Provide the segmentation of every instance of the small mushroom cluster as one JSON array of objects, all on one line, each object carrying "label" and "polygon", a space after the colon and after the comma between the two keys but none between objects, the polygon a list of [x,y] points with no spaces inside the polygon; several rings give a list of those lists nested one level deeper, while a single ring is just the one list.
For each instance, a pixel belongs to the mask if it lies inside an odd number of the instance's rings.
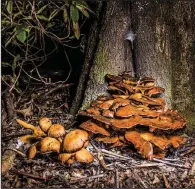
[{"label": "small mushroom cluster", "polygon": [[79,112],[79,115],[91,118],[83,123],[79,126],[90,133],[90,135],[95,135],[95,140],[102,142],[113,147],[123,147],[132,144],[144,158],[151,159],[155,157],[160,158],[164,158],[169,147],[177,148],[186,141],[186,138],[176,135],[174,131],[184,128],[186,124],[183,118],[175,110],[169,110],[165,111],[165,100],[159,96],[165,91],[162,87],[155,86],[155,80],[151,78],[146,77],[139,80],[136,79],[127,74],[123,74],[118,76],[110,75],[106,75],[106,79],[108,80],[108,89],[111,93],[111,96],[101,96],[91,103],[90,107],[85,110]]},{"label": "small mushroom cluster", "polygon": [[46,153],[55,152],[58,154],[58,160],[62,163],[71,164],[75,162],[76,161],[82,163],[89,163],[93,161],[94,159],[93,155],[85,148],[88,146],[88,138],[89,140],[88,133],[85,131],[80,129],[76,129],[71,131],[67,134],[65,128],[60,124],[52,124],[51,120],[46,117],[44,117],[39,120],[39,126],[34,126],[19,119],[16,120],[20,125],[27,129],[32,129],[33,133],[34,134],[21,136],[20,139],[23,143],[27,143],[32,141],[33,140],[35,141],[29,149],[28,152],[28,157],[29,159],[33,159],[36,155],[38,153],[42,153],[42,154]]}]

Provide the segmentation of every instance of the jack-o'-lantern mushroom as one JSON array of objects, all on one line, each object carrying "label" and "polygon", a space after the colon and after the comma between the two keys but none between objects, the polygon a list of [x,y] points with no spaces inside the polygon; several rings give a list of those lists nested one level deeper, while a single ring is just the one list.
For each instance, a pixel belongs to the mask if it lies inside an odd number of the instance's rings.
[{"label": "jack-o'-lantern mushroom", "polygon": [[84,148],[82,148],[82,149],[76,152],[75,155],[76,160],[81,163],[90,163],[94,161],[94,157],[93,156],[89,151]]},{"label": "jack-o'-lantern mushroom", "polygon": [[47,137],[43,138],[37,145],[37,149],[42,153],[49,152],[55,152],[59,153],[60,152],[60,148],[61,144],[57,139],[49,137]]},{"label": "jack-o'-lantern mushroom", "polygon": [[65,129],[62,125],[58,124],[55,124],[51,126],[48,130],[48,136],[50,137],[57,138],[65,136],[66,132]]},{"label": "jack-o'-lantern mushroom", "polygon": [[47,132],[48,130],[52,125],[52,123],[50,119],[46,117],[42,117],[39,121],[39,124],[41,128],[44,132]]},{"label": "jack-o'-lantern mushroom", "polygon": [[87,142],[88,144],[88,133],[86,131],[78,129],[77,129],[70,131],[65,137],[63,143],[63,147],[62,147],[65,152],[69,152],[69,153],[78,151],[79,150],[84,147]]},{"label": "jack-o'-lantern mushroom", "polygon": [[61,163],[65,163],[70,164],[74,163],[75,158],[74,157],[75,154],[73,153],[63,153],[58,155],[58,159]]},{"label": "jack-o'-lantern mushroom", "polygon": [[80,129],[81,128],[88,131],[93,133],[96,134],[101,134],[106,136],[110,136],[110,134],[107,130],[102,127],[99,126],[90,120],[89,120],[85,122],[80,125]]}]

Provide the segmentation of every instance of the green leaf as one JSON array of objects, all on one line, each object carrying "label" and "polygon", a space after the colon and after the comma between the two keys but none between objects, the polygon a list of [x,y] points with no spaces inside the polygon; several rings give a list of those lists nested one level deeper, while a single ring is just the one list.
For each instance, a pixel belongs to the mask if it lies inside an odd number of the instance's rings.
[{"label": "green leaf", "polygon": [[82,7],[86,9],[90,12],[94,14],[95,14],[89,7],[87,3],[84,1],[77,1],[76,4],[81,6]]},{"label": "green leaf", "polygon": [[79,40],[80,36],[80,31],[78,22],[74,22],[73,20],[73,29],[75,37]]},{"label": "green leaf", "polygon": [[48,21],[48,18],[44,17],[46,16],[41,15],[37,15],[37,17],[41,20]]},{"label": "green leaf", "polygon": [[51,23],[49,23],[46,25],[46,29],[52,28],[55,24]]},{"label": "green leaf", "polygon": [[78,1],[75,3],[85,6],[87,9],[88,7],[88,6],[87,2],[83,1]]},{"label": "green leaf", "polygon": [[49,21],[56,16],[59,12],[59,10],[57,9],[53,11],[49,17],[48,21],[49,19]]},{"label": "green leaf", "polygon": [[88,18],[89,18],[89,14],[85,9],[83,6],[76,4],[76,6],[82,13],[84,15]]},{"label": "green leaf", "polygon": [[37,12],[37,14],[39,14],[43,12],[43,10],[49,5],[44,5],[44,6],[40,8]]},{"label": "green leaf", "polygon": [[24,20],[31,20],[32,18],[32,16],[27,16],[22,19]]},{"label": "green leaf", "polygon": [[78,22],[79,18],[79,14],[78,10],[75,6],[71,5],[70,8],[70,15],[71,19],[75,22]]},{"label": "green leaf", "polygon": [[25,29],[27,28],[19,27],[18,29],[17,27],[16,34],[16,38],[22,43],[24,43],[27,37]]},{"label": "green leaf", "polygon": [[8,1],[7,6],[6,8],[8,13],[11,14],[13,9],[13,1],[9,0],[11,1]]},{"label": "green leaf", "polygon": [[66,7],[65,7],[63,12],[63,16],[64,22],[68,22],[68,13]]}]

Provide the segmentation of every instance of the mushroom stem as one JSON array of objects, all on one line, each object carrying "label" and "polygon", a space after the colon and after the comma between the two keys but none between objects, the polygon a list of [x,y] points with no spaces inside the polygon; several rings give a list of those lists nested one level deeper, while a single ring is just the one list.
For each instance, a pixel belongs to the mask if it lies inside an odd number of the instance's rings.
[{"label": "mushroom stem", "polygon": [[27,129],[29,129],[34,130],[35,128],[36,127],[26,122],[19,119],[16,119],[17,123],[21,125],[23,127]]}]

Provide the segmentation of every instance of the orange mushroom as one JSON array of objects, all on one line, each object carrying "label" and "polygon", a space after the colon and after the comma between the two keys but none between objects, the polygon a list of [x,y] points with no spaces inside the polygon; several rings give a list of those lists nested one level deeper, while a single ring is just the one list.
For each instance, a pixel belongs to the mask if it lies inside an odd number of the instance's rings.
[{"label": "orange mushroom", "polygon": [[90,120],[89,120],[85,122],[80,125],[79,127],[83,129],[91,132],[95,134],[101,134],[106,136],[110,136],[110,133],[108,131],[101,127],[96,124]]},{"label": "orange mushroom", "polygon": [[42,139],[37,145],[38,150],[42,153],[49,152],[58,152],[58,153],[60,152],[60,148],[61,144],[57,139],[49,137],[46,137]]},{"label": "orange mushroom", "polygon": [[104,110],[102,114],[104,117],[113,118],[114,116],[114,112],[109,110]]},{"label": "orange mushroom", "polygon": [[113,136],[115,137],[96,137],[95,140],[101,142],[108,144],[112,144],[116,143],[119,139],[118,136]]},{"label": "orange mushroom", "polygon": [[48,130],[52,125],[52,123],[50,119],[46,117],[42,117],[39,121],[39,124],[41,128],[44,132],[47,132]]},{"label": "orange mushroom", "polygon": [[85,143],[88,142],[88,133],[86,131],[78,129],[77,129],[70,131],[65,137],[63,143],[63,150],[70,153],[70,152],[74,152],[80,150],[83,146],[84,148]]},{"label": "orange mushroom", "polygon": [[48,136],[51,137],[57,138],[62,137],[64,136],[66,132],[64,127],[62,125],[58,124],[55,124],[51,126],[48,130]]},{"label": "orange mushroom", "polygon": [[186,138],[182,136],[169,136],[168,138],[170,142],[174,148],[178,148],[180,145],[185,143],[186,142]]},{"label": "orange mushroom", "polygon": [[76,160],[81,163],[90,163],[94,161],[94,157],[93,156],[89,151],[84,148],[82,148],[82,149],[76,152],[75,155]]},{"label": "orange mushroom", "polygon": [[20,137],[20,140],[25,143],[29,142],[29,140],[35,138],[42,137],[46,136],[46,135],[39,126],[36,127],[26,122],[19,119],[16,119],[16,120],[19,124],[25,128],[33,130],[33,134],[31,135],[25,135]]},{"label": "orange mushroom", "polygon": [[34,144],[29,148],[28,153],[28,159],[32,159],[36,156],[37,152],[37,149],[36,144]]},{"label": "orange mushroom", "polygon": [[96,115],[100,115],[100,112],[98,108],[94,107],[91,107],[87,109],[86,112],[90,114]]},{"label": "orange mushroom", "polygon": [[74,161],[70,161],[68,160],[72,159],[72,157],[76,154],[72,153],[63,153],[58,155],[58,160],[62,163],[72,164]]},{"label": "orange mushroom", "polygon": [[108,100],[102,103],[97,105],[97,107],[104,110],[108,110],[110,107],[114,102],[114,100],[112,99],[110,100]]}]

